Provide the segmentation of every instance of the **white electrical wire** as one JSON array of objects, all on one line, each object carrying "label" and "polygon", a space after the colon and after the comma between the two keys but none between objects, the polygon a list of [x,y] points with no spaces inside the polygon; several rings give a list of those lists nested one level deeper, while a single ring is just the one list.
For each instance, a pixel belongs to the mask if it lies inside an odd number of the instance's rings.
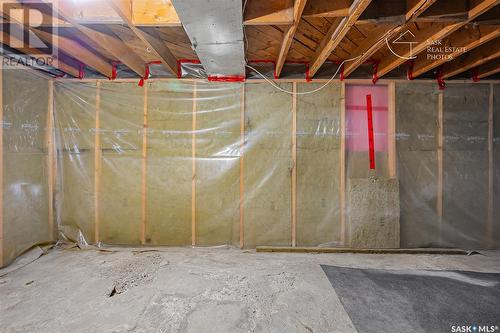
[{"label": "white electrical wire", "polygon": [[278,90],[291,95],[305,95],[314,93],[320,91],[333,81],[339,71],[346,62],[353,61],[363,56],[363,54],[356,57],[344,60],[340,65],[334,74],[325,84],[318,88],[310,91],[304,92],[297,92],[289,91],[280,87],[277,83],[272,80],[268,78],[256,69],[253,67],[247,64],[246,67],[247,67],[254,71],[270,84],[275,88]]}]

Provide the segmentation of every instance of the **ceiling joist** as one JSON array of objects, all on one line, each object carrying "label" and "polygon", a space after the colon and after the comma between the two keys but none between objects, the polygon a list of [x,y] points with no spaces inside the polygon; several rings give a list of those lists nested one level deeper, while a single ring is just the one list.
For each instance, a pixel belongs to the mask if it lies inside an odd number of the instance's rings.
[{"label": "ceiling joist", "polygon": [[450,35],[448,39],[439,47],[445,47],[453,51],[445,54],[445,56],[436,58],[429,54],[425,57],[420,57],[416,59],[413,65],[412,76],[415,78],[445,63],[461,56],[466,52],[470,52],[480,46],[500,36],[500,27],[496,26],[467,26],[462,29]]},{"label": "ceiling joist", "polygon": [[493,61],[481,66],[477,69],[476,75],[478,79],[482,79],[495,74],[500,73],[500,61]]},{"label": "ceiling joist", "polygon": [[147,33],[134,25],[132,21],[132,4],[131,0],[108,0],[109,5],[112,7],[134,33],[146,46],[149,49],[156,54],[158,58],[169,71],[177,76],[177,62],[175,57],[166,45],[164,41],[160,40],[157,36]]},{"label": "ceiling joist", "polygon": [[455,76],[466,71],[482,65],[489,62],[499,58],[500,56],[500,39],[496,39],[479,47],[474,50],[451,62],[447,64],[444,68],[442,77],[445,79]]},{"label": "ceiling joist", "polygon": [[378,75],[383,76],[407,61],[410,57],[415,57],[426,49],[429,43],[429,42],[442,40],[468,23],[495,6],[500,2],[500,0],[474,0],[473,5],[468,12],[468,20],[463,22],[450,24],[434,24],[427,28],[414,33],[416,44],[410,49],[402,50],[402,48],[395,52],[401,56],[395,56],[389,53],[388,52],[378,67]]},{"label": "ceiling joist", "polygon": [[[10,47],[14,49],[21,49],[21,50],[30,48],[31,55],[42,56],[46,55],[45,53],[37,49],[31,48],[25,43],[14,36],[13,35],[9,35],[2,30],[0,39]],[[57,60],[50,65],[57,69],[58,69],[74,77],[78,77],[80,73],[78,68],[74,66],[67,63],[59,58],[54,60]]]},{"label": "ceiling joist", "polygon": [[[376,30],[364,40],[364,41],[355,51],[351,53],[349,58],[356,59],[345,64],[343,73],[344,77],[348,76],[362,64],[373,56],[377,52],[386,45],[386,41],[395,37],[399,33],[403,32],[406,26],[404,23],[396,26],[390,26],[387,28],[381,28],[381,31]],[[407,11],[405,14],[405,19],[412,23],[421,14],[433,4],[437,0],[408,0],[407,5]]]},{"label": "ceiling joist", "polygon": [[42,30],[32,29],[33,32],[41,39],[48,43],[54,43],[60,50],[96,70],[105,76],[111,78],[113,72],[112,65],[104,58],[90,51],[85,47],[81,45],[77,42],[68,38],[56,35],[53,35]]},{"label": "ceiling joist", "polygon": [[278,57],[277,61],[276,59],[275,75],[278,76],[280,75],[287,56],[292,43],[306,4],[307,0],[297,0],[295,4],[294,11],[294,22],[286,32],[283,37],[283,39]]},{"label": "ceiling joist", "polygon": [[344,18],[339,19],[338,24],[334,22],[324,38],[321,42],[311,62],[310,71],[310,75],[314,76],[319,69],[328,58],[332,52],[339,44],[353,25],[354,25],[360,16],[370,3],[372,0],[355,0],[352,4],[349,10],[349,16]]},{"label": "ceiling joist", "polygon": [[127,47],[125,43],[118,38],[114,36],[95,30],[81,24],[77,23],[73,17],[74,10],[68,1],[60,1],[52,3],[53,9],[56,12],[66,20],[70,22],[76,29],[88,38],[99,45],[136,73],[141,77],[145,77],[145,66],[144,62],[140,57]]}]

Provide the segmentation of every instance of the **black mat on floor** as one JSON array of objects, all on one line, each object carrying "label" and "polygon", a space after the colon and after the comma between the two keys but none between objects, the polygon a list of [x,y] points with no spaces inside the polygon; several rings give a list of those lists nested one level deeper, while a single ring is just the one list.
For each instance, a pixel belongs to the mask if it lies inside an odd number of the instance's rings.
[{"label": "black mat on floor", "polygon": [[[499,332],[500,320],[500,274],[462,271],[359,269],[322,265],[324,271],[339,297],[352,321],[359,332],[453,332],[453,326],[470,326],[470,332]],[[479,326],[490,326],[488,331]],[[454,332],[464,332],[461,327]]]}]

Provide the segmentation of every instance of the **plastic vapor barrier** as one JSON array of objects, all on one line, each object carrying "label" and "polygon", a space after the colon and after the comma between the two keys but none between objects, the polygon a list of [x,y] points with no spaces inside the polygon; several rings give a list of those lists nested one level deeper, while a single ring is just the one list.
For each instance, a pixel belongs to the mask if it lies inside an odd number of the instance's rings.
[{"label": "plastic vapor barrier", "polygon": [[412,82],[396,85],[396,138],[397,146],[398,178],[400,183],[401,233],[401,246],[406,247],[431,246],[439,247],[439,220],[437,212],[438,178],[437,148],[438,144],[438,89],[435,85]]},{"label": "plastic vapor barrier", "polygon": [[3,194],[2,213],[1,221],[2,227],[0,250],[1,255],[0,266],[7,264],[34,245],[49,242],[54,239],[51,226],[52,222],[49,218],[49,177],[47,165],[48,148],[47,143],[52,131],[48,130],[48,100],[49,88],[47,80],[25,69],[6,69],[2,71],[3,83],[3,110],[2,129],[3,133],[2,158],[3,162],[0,166],[2,173]]},{"label": "plastic vapor barrier", "polygon": [[[335,246],[367,248],[421,247],[500,248],[499,174],[500,140],[500,85],[449,83],[443,92],[433,83],[415,82],[368,85],[356,85],[334,82],[314,94],[299,94],[321,87],[319,82],[278,82],[280,89],[299,92],[295,96],[277,89],[266,82],[232,83],[169,79],[147,80],[142,87],[131,81],[86,81],[46,80],[27,71],[3,71],[3,261],[4,265],[31,246],[61,238],[84,244],[100,245],[233,246],[252,248],[259,245],[280,246]],[[51,144],[54,148],[55,164],[51,164]],[[372,118],[368,111],[371,100]],[[374,158],[370,166],[370,151]]]}]

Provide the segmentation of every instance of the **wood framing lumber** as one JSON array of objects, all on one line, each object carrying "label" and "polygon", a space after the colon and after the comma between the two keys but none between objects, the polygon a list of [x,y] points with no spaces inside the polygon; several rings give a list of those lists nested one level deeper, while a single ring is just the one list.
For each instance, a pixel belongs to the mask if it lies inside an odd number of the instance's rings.
[{"label": "wood framing lumber", "polygon": [[479,47],[474,50],[451,62],[446,65],[443,71],[443,79],[449,78],[476,67],[478,67],[490,61],[494,61],[496,59],[500,57],[500,39],[496,39]]},{"label": "wood framing lumber", "polygon": [[351,28],[356,22],[359,17],[368,6],[372,0],[355,0],[349,10],[349,16],[341,19],[339,24],[333,24],[321,42],[311,62],[310,71],[310,75],[311,77],[315,75],[319,69],[330,55],[332,51],[336,48]]},{"label": "wood framing lumber", "polygon": [[450,35],[446,41],[443,41],[443,46],[437,46],[441,48],[446,47],[453,51],[445,54],[445,56],[436,58],[429,54],[425,57],[416,58],[413,66],[412,75],[415,78],[443,64],[459,57],[468,52],[470,52],[476,48],[500,36],[500,27],[496,26],[465,26],[464,28]]},{"label": "wood framing lumber", "polygon": [[433,24],[426,28],[415,33],[415,41],[418,41],[411,49],[407,47],[404,51],[400,49],[395,53],[399,56],[388,54],[381,62],[378,68],[378,76],[383,76],[407,61],[407,59],[416,56],[427,48],[429,42],[441,40],[445,38],[479,16],[500,3],[500,0],[478,0],[474,2],[473,7],[468,12],[468,19],[462,22],[449,24]]},{"label": "wood framing lumber", "polygon": [[[400,25],[385,27],[381,27],[377,29],[360,44],[355,51],[351,53],[350,57],[352,58],[359,57],[345,64],[343,73],[344,77],[348,76],[362,64],[373,56],[379,50],[386,45],[386,41],[392,39],[399,33],[403,32],[406,26],[405,24],[398,24]],[[413,1],[408,1],[407,7],[407,11],[405,15],[407,22],[412,22],[423,12],[436,2],[436,0],[418,0]]]},{"label": "wood framing lumber", "polygon": [[323,1],[325,0],[308,0],[307,4],[304,10],[303,15],[305,17],[345,17],[349,15],[349,10],[351,5],[353,1],[351,0]]},{"label": "wood framing lumber", "polygon": [[[51,64],[53,67],[58,69],[74,77],[79,77],[79,69],[65,62],[59,58]],[[26,49],[29,47],[24,42],[11,35],[8,35],[6,32],[2,31],[0,33],[1,39],[3,43],[14,49],[19,49],[12,46],[23,45],[22,49]],[[30,49],[30,55],[38,55],[42,56],[46,54],[38,49]]]},{"label": "wood framing lumber", "polygon": [[177,60],[175,57],[166,45],[164,41],[160,40],[158,37],[144,31],[134,25],[133,21],[132,0],[107,0],[109,4],[117,13],[140,40],[144,43],[146,47],[153,51],[167,69],[173,74],[177,75]]},{"label": "wood framing lumber", "polygon": [[306,4],[307,0],[297,0],[295,4],[294,11],[294,21],[292,25],[288,29],[284,35],[279,54],[277,60],[276,59],[275,75],[279,77],[291,46],[297,29],[301,19],[304,8]]},{"label": "wood framing lumber", "polygon": [[113,75],[112,65],[107,60],[96,54],[95,54],[75,41],[63,36],[53,35],[44,31],[35,29],[31,29],[38,37],[48,43],[54,42],[57,47],[65,53],[93,68],[110,79]]},{"label": "wood framing lumber", "polygon": [[74,27],[88,38],[103,48],[140,76],[141,77],[145,77],[145,64],[143,60],[128,47],[123,41],[116,37],[90,28],[78,23],[73,16],[74,10],[72,9],[71,2],[67,1],[60,1],[51,3],[55,12],[56,12],[66,20],[70,22]]},{"label": "wood framing lumber", "polygon": [[500,72],[500,60],[499,62],[497,58],[496,60],[490,62],[486,64],[479,67],[478,66],[477,74],[477,78],[482,79]]},{"label": "wood framing lumber", "polygon": [[245,7],[244,18],[244,25],[289,25],[293,24],[295,20],[294,10],[294,0],[276,0],[272,1],[266,0],[247,0]]}]

